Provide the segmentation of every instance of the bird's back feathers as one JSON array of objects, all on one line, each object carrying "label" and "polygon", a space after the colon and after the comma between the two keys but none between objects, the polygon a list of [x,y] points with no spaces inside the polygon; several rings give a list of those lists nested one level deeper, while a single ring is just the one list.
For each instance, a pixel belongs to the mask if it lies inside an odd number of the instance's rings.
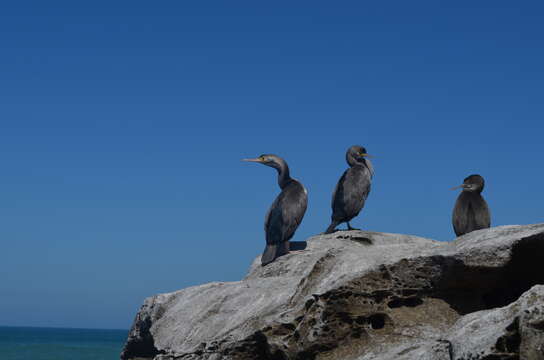
[{"label": "bird's back feathers", "polygon": [[491,227],[491,221],[489,208],[484,198],[479,193],[463,191],[459,196],[454,207],[452,217],[452,221],[455,233],[458,237],[472,231]]},{"label": "bird's back feathers", "polygon": [[292,238],[296,230],[300,224],[307,208],[307,192],[301,183],[293,179],[283,189],[271,206],[265,218],[266,247],[262,257],[262,261],[263,265],[272,261],[279,256],[286,254],[289,250],[289,246],[287,242]]},{"label": "bird's back feathers", "polygon": [[371,184],[372,172],[370,168],[362,165],[356,165],[346,170],[338,182],[332,196],[332,208],[333,212],[332,219],[339,222],[349,221],[359,214],[365,203],[371,188]]}]

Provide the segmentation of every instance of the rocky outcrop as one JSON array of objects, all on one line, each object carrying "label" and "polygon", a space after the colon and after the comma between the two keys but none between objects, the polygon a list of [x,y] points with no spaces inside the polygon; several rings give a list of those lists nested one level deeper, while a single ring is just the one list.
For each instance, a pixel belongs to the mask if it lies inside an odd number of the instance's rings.
[{"label": "rocky outcrop", "polygon": [[544,287],[537,284],[544,284],[544,224],[522,226],[506,226],[472,232],[451,242],[440,242],[413,236],[359,231],[342,231],[328,235],[319,235],[309,239],[306,250],[285,255],[266,267],[261,267],[257,257],[244,280],[236,282],[206,284],[148,298],[138,313],[121,356],[122,360],[149,359],[161,360],[186,359],[344,359],[349,360],[392,359],[484,359],[488,360],[525,359],[544,359]]}]

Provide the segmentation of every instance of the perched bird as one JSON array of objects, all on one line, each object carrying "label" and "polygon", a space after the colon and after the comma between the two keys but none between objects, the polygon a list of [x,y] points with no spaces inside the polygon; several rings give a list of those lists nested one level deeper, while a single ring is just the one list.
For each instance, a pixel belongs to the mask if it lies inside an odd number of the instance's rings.
[{"label": "perched bird", "polygon": [[347,223],[348,230],[354,230],[349,223],[350,220],[357,216],[363,207],[370,191],[372,178],[374,173],[373,166],[368,158],[369,156],[363,146],[350,146],[346,153],[346,160],[350,168],[345,171],[337,184],[332,197],[332,210],[331,223],[325,232],[327,234],[335,231],[336,226],[343,222]]},{"label": "perched bird", "polygon": [[278,184],[282,191],[275,199],[266,215],[264,226],[266,238],[266,246],[261,258],[262,267],[274,261],[278,257],[289,253],[289,242],[301,222],[307,208],[307,192],[302,183],[290,177],[290,173],[287,163],[280,157],[270,154],[266,154],[253,159],[243,159],[243,161],[255,162],[275,168],[278,172]]},{"label": "perched bird", "polygon": [[460,236],[475,230],[489,228],[491,223],[489,208],[481,193],[484,187],[484,178],[477,174],[466,177],[462,185],[452,188],[454,190],[459,188],[463,189],[457,199],[453,210],[452,221],[454,230],[457,236]]}]

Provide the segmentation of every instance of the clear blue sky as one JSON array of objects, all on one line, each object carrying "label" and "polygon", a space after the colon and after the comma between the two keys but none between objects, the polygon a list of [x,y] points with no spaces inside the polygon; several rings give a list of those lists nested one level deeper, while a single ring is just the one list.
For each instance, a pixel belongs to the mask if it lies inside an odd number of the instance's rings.
[{"label": "clear blue sky", "polygon": [[278,189],[274,169],[241,162],[241,158],[274,152],[288,160],[293,176],[302,181],[309,191],[309,208],[294,240],[302,240],[324,230],[329,223],[331,191],[346,166],[343,156],[348,145],[363,144],[373,156],[376,173],[365,211],[351,224],[368,230],[413,234],[443,240],[453,239],[450,216],[457,193],[449,190],[471,173],[481,173],[487,181],[485,196],[491,207],[493,225],[544,222],[543,156],[544,106],[544,4],[540,1],[363,1],[288,1],[93,1],[4,1],[0,7],[0,325],[13,325],[128,328],[144,297],[206,282],[240,279],[255,256],[264,249],[263,218]]}]

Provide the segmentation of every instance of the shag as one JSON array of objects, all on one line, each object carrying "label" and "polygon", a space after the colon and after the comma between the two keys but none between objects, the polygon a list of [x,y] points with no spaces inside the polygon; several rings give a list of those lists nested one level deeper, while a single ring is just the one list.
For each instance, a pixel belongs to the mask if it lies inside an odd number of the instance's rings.
[{"label": "shag", "polygon": [[264,154],[257,158],[249,159],[243,159],[243,161],[255,162],[275,168],[278,172],[278,184],[282,191],[275,199],[267,213],[265,219],[264,227],[266,238],[266,246],[261,258],[261,264],[264,266],[272,262],[277,258],[288,253],[289,253],[289,242],[302,220],[307,208],[307,192],[302,183],[290,177],[290,173],[287,163],[281,157],[270,154]]},{"label": "shag", "polygon": [[356,230],[350,226],[349,221],[358,215],[365,203],[371,188],[371,182],[374,172],[372,164],[368,158],[369,156],[365,148],[361,146],[354,145],[349,148],[346,153],[346,160],[350,168],[345,171],[338,182],[332,196],[332,209],[331,224],[324,233],[332,233],[339,224],[345,222],[347,223],[348,230]]},{"label": "shag", "polygon": [[456,201],[452,217],[453,228],[457,236],[460,236],[475,230],[489,228],[491,223],[490,215],[490,211],[486,202],[481,194],[484,188],[484,180],[482,176],[475,174],[465,178],[462,185],[452,188],[454,190],[459,188],[463,189]]}]

